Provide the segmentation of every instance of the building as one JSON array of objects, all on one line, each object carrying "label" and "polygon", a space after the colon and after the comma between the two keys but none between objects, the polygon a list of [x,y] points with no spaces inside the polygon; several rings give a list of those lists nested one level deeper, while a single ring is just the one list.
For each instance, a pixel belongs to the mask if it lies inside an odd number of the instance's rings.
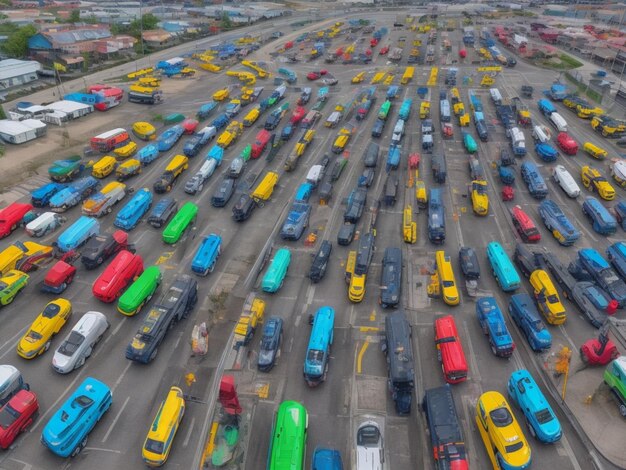
[{"label": "building", "polygon": [[156,30],[143,31],[142,36],[144,42],[148,45],[152,47],[162,47],[171,44],[174,40],[175,36],[164,30],[160,29]]},{"label": "building", "polygon": [[96,41],[103,39],[110,38],[112,35],[107,25],[87,25],[76,27],[70,27],[62,25],[58,29],[50,28],[34,35],[28,41],[28,47],[31,55],[49,61],[55,60],[59,55],[66,55],[69,57],[77,57],[84,53],[92,53],[96,48]]},{"label": "building", "polygon": [[0,60],[0,90],[22,85],[39,79],[37,73],[42,67],[40,63],[36,61],[25,61],[14,59]]}]

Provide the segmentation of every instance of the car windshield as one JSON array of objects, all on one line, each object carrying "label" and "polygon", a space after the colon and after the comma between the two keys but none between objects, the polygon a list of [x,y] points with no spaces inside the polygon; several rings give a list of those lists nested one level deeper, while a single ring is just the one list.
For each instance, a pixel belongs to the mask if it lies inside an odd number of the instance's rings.
[{"label": "car windshield", "polygon": [[324,351],[320,350],[314,350],[312,349],[308,351],[307,358],[307,362],[315,364],[321,364],[323,360],[324,356]]},{"label": "car windshield", "polygon": [[158,441],[148,438],[146,441],[145,446],[145,450],[157,454],[162,454],[163,452],[164,447],[164,443],[160,441]]},{"label": "car windshield", "polygon": [[559,303],[560,301],[557,295],[555,294],[553,295],[549,295],[547,298],[548,303]]},{"label": "car windshield", "polygon": [[372,425],[368,425],[363,427],[358,430],[357,437],[357,445],[365,447],[377,447],[379,442],[380,437],[380,433],[377,427]]},{"label": "car windshield", "polygon": [[489,414],[495,426],[499,427],[503,427],[508,426],[513,423],[513,419],[508,409],[503,407],[492,410]]},{"label": "car windshield", "polygon": [[51,303],[46,306],[42,313],[42,317],[50,319],[53,318],[57,315],[60,310],[60,308],[57,304]]},{"label": "car windshield", "polygon": [[454,286],[454,282],[452,281],[443,281],[442,283],[444,288],[452,287]]},{"label": "car windshield", "polygon": [[86,339],[81,334],[73,330],[66,341],[62,343],[57,352],[65,356],[71,357],[77,350],[84,341]]},{"label": "car windshield", "polygon": [[540,424],[544,424],[552,420],[553,420],[553,416],[551,412],[546,408],[544,409],[539,411],[535,413],[535,417],[538,423]]},{"label": "car windshield", "polygon": [[14,422],[20,417],[20,413],[7,404],[0,412],[0,428],[6,429]]},{"label": "car windshield", "polygon": [[75,407],[86,408],[90,406],[94,403],[93,399],[90,398],[84,395],[80,395],[73,401],[72,406]]},{"label": "car windshield", "polygon": [[519,450],[523,448],[524,445],[522,441],[519,441],[515,443],[510,445],[505,446],[505,449],[507,453],[511,453]]},{"label": "car windshield", "polygon": [[535,331],[541,331],[545,329],[545,327],[544,323],[540,320],[535,320],[537,321],[532,322],[532,327],[534,330]]},{"label": "car windshield", "polygon": [[2,282],[0,282],[0,291],[6,290],[5,289],[9,286],[6,283]]},{"label": "car windshield", "polygon": [[31,342],[35,342],[40,340],[44,337],[41,334],[33,330],[31,330],[27,333],[26,338]]}]

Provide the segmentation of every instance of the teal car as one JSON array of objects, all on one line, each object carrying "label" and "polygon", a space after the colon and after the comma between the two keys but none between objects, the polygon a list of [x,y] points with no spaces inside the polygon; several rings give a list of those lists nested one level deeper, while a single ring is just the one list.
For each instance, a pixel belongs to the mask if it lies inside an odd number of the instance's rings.
[{"label": "teal car", "polygon": [[184,115],[180,113],[173,113],[166,116],[165,115],[164,122],[167,124],[175,124],[181,122],[185,119]]},{"label": "teal car", "polygon": [[66,182],[75,179],[82,172],[85,167],[81,160],[81,156],[73,156],[66,159],[54,161],[47,171],[52,181],[57,182]]},{"label": "teal car", "polygon": [[27,285],[29,279],[29,275],[19,270],[11,270],[4,275],[4,276],[0,278],[0,305],[3,306],[10,304],[21,290]]},{"label": "teal car", "polygon": [[467,151],[467,152],[471,154],[476,152],[477,150],[477,144],[475,140],[470,133],[463,133],[463,137],[464,145]]}]

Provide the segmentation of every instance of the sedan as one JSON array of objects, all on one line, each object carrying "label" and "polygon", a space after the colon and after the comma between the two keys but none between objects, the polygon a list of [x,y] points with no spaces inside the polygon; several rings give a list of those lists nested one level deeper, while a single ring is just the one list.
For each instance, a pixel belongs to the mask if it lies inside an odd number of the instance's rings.
[{"label": "sedan", "polygon": [[333,86],[337,84],[338,82],[339,81],[335,78],[326,78],[322,80],[322,84],[326,86]]},{"label": "sedan", "polygon": [[268,372],[274,367],[282,339],[283,321],[281,317],[273,316],[266,321],[264,326],[261,340],[257,366],[259,371]]},{"label": "sedan", "polygon": [[100,340],[110,325],[103,313],[93,311],[89,311],[77,322],[70,333],[55,352],[52,361],[53,369],[62,374],[66,374],[82,366],[93,351],[93,349]]},{"label": "sedan", "polygon": [[22,389],[13,396],[0,410],[0,448],[4,449],[8,449],[22,431],[23,433],[33,422],[39,410],[39,404],[36,395],[30,391]]},{"label": "sedan", "polygon": [[384,460],[384,445],[382,432],[377,422],[368,420],[361,423],[357,429],[356,438],[356,466],[358,469],[363,468],[382,468]]},{"label": "sedan", "polygon": [[0,279],[0,306],[5,306],[12,302],[20,291],[27,285],[30,276],[18,270],[11,270]]},{"label": "sedan", "polygon": [[580,194],[580,188],[571,174],[567,170],[563,165],[558,165],[554,168],[552,178],[563,190],[570,198],[577,198]]},{"label": "sedan", "polygon": [[42,354],[49,349],[52,337],[58,333],[72,314],[72,308],[71,304],[67,299],[59,298],[47,304],[43,310],[36,318],[28,330],[18,343],[17,348],[17,354],[26,359],[31,359]]}]

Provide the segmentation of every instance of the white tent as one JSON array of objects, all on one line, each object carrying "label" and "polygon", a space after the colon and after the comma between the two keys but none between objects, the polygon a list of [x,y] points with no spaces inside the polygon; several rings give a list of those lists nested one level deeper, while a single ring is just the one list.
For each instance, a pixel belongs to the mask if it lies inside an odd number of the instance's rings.
[{"label": "white tent", "polygon": [[23,121],[0,120],[0,138],[8,143],[15,144],[20,144],[34,139],[45,134],[46,125],[40,121],[28,119]]},{"label": "white tent", "polygon": [[67,114],[69,119],[76,119],[84,116],[94,111],[94,107],[90,105],[67,100],[62,100],[60,101],[54,102],[46,106],[46,108],[52,110],[57,111],[61,111]]}]

